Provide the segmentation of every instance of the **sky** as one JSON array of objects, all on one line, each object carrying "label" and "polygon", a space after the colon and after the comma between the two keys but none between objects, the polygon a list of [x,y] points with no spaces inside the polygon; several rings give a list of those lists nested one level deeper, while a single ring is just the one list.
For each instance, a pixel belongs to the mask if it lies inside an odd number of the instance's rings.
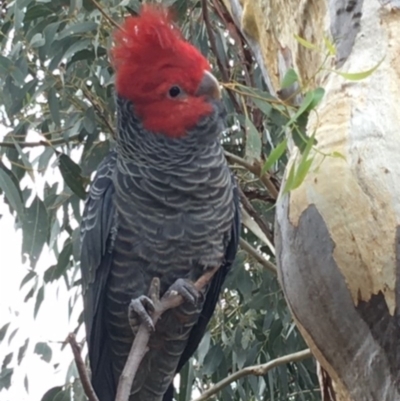
[{"label": "sky", "polygon": [[[54,385],[64,384],[69,363],[73,359],[69,346],[61,353],[61,343],[76,326],[76,316],[69,322],[67,305],[68,299],[67,292],[57,283],[46,285],[44,301],[35,320],[33,316],[34,300],[32,299],[26,303],[22,300],[29,290],[31,284],[29,283],[21,290],[19,289],[21,281],[28,271],[28,264],[21,263],[21,247],[22,235],[21,231],[15,232],[13,225],[13,219],[9,214],[3,202],[0,202],[0,212],[3,216],[0,220],[1,269],[0,278],[0,327],[11,321],[7,336],[0,345],[0,362],[8,352],[18,352],[18,348],[29,338],[29,345],[25,357],[19,367],[13,359],[12,365],[16,368],[9,391],[0,391],[0,401],[31,400],[40,400],[45,391]],[[49,344],[53,352],[52,360],[48,363],[40,359],[40,357],[32,352],[37,342],[45,342]],[[38,270],[43,266],[48,267],[53,261],[46,249],[38,263]],[[7,340],[12,331],[19,326],[18,332],[9,345]],[[26,373],[28,377],[29,394],[25,391],[24,380]],[[62,362],[56,370],[52,365],[57,362]],[[76,308],[81,310],[81,305]],[[48,378],[44,382],[43,377]]]},{"label": "sky", "polygon": [[[62,281],[47,284],[45,288],[45,297],[36,319],[32,318],[36,295],[25,303],[24,298],[33,285],[33,279],[20,290],[20,283],[29,270],[29,264],[21,261],[22,230],[15,231],[14,219],[11,215],[2,195],[0,195],[0,327],[11,321],[6,337],[0,344],[0,365],[7,354],[14,351],[14,358],[8,367],[14,367],[14,372],[10,389],[0,391],[0,401],[40,401],[44,393],[50,388],[65,383],[68,369],[72,360],[72,353],[68,346],[61,352],[61,344],[67,336],[77,325],[77,318],[82,308],[82,302],[80,297],[70,320],[68,316],[68,295],[65,285]],[[40,275],[50,266],[55,263],[55,258],[45,246],[35,269]],[[52,350],[52,359],[48,364],[32,351],[38,342],[48,343]],[[30,185],[40,194],[44,181],[39,175],[35,175],[35,182],[25,182],[30,177],[23,178],[23,185]],[[29,337],[29,345],[22,361],[18,366],[16,353]],[[46,180],[51,181],[62,178],[56,175],[52,177],[46,176]],[[27,374],[29,392],[25,390],[24,379]],[[17,332],[9,343],[9,335],[17,328]],[[78,335],[78,340],[82,339],[84,335],[82,327]],[[6,131],[0,125],[0,140]],[[59,363],[58,367],[54,367],[55,363]],[[29,138],[30,141],[38,138]],[[53,171],[48,173],[55,175]]]}]

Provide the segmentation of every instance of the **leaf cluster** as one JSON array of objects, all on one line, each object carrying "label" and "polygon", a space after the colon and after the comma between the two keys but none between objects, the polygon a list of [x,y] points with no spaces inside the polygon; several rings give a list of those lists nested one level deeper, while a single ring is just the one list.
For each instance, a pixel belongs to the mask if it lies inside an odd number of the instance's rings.
[{"label": "leaf cluster", "polygon": [[[46,286],[56,282],[69,296],[68,307],[71,316],[80,295],[79,250],[79,226],[82,208],[92,174],[113,144],[115,119],[113,72],[108,57],[113,31],[124,16],[138,12],[141,3],[136,0],[111,0],[101,2],[92,0],[17,0],[1,3],[0,22],[0,124],[6,129],[0,144],[0,192],[15,219],[15,226],[23,232],[22,256],[29,259],[30,269],[22,280],[20,291],[26,302],[32,302],[35,317],[46,300]],[[228,127],[222,139],[228,158],[251,208],[247,212],[257,214],[264,224],[263,236],[273,239],[274,207],[287,160],[287,133],[300,132],[298,144],[306,158],[314,142],[304,134],[308,113],[315,107],[323,94],[319,89],[305,96],[302,105],[295,107],[272,96],[266,88],[261,72],[245,40],[221,1],[170,0],[164,2],[175,7],[177,18],[185,36],[211,60],[215,73],[226,89],[223,96],[228,113]],[[304,349],[305,345],[292,320],[276,277],[246,251],[241,250],[229,277],[213,320],[195,356],[183,369],[176,397],[180,401],[190,400],[213,383],[246,366],[267,362],[279,356]],[[314,362],[306,360],[278,367],[266,376],[244,378],[224,389],[217,399],[226,400],[319,400]],[[13,344],[13,338],[18,328],[6,321],[0,332],[0,341],[7,341],[11,351],[4,359],[0,375],[0,390],[9,388],[14,370],[18,368],[28,348],[29,338],[22,344]],[[49,390],[42,396],[42,401],[64,401],[85,399],[75,367],[72,361],[64,385],[55,387],[49,378]],[[262,240],[259,233],[244,226],[241,237],[263,258],[275,263],[273,241],[269,244]],[[57,365],[53,350],[57,345],[43,341],[32,348],[44,361]],[[37,265],[46,261],[40,257],[45,251],[54,254],[56,262],[40,270]],[[289,190],[300,184],[306,172],[299,167]],[[282,86],[295,84],[297,75],[292,70],[285,78]],[[25,388],[29,391],[27,374]]]}]

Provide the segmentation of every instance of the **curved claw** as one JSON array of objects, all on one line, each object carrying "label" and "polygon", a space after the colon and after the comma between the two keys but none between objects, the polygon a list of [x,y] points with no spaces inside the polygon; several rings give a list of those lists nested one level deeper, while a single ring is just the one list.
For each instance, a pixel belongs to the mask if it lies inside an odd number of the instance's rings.
[{"label": "curved claw", "polygon": [[129,305],[128,311],[129,321],[133,330],[137,325],[137,318],[139,318],[140,322],[145,324],[149,331],[153,332],[155,329],[152,319],[149,313],[154,312],[155,309],[153,301],[148,297],[143,295],[135,299],[132,299]]},{"label": "curved claw", "polygon": [[168,291],[168,294],[172,294],[175,292],[183,297],[185,301],[186,301],[195,306],[203,294],[198,290],[196,288],[192,282],[186,279],[179,278],[171,285]]}]

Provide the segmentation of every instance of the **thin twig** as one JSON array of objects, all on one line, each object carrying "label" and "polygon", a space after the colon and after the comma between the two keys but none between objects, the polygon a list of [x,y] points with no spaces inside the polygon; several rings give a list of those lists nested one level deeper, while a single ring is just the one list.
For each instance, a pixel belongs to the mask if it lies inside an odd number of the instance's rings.
[{"label": "thin twig", "polygon": [[231,163],[235,163],[244,167],[250,172],[259,177],[261,181],[268,190],[270,194],[274,199],[278,198],[279,193],[277,189],[273,183],[267,175],[267,174],[260,175],[262,170],[260,164],[256,163],[252,164],[246,161],[240,157],[232,153],[225,151],[225,156]]},{"label": "thin twig", "polygon": [[[28,147],[50,146],[52,145],[48,142],[43,140],[44,141],[32,142],[20,142],[16,141],[16,142],[21,148]],[[4,147],[15,148],[15,143],[13,142],[0,142],[0,147]],[[61,143],[66,143],[66,142],[63,138],[63,142]]]},{"label": "thin twig", "polygon": [[91,0],[91,1],[93,4],[100,12],[107,21],[113,26],[118,29],[122,29],[122,27],[107,14],[99,3],[95,0]]},{"label": "thin twig", "polygon": [[[116,397],[116,401],[128,401],[133,381],[141,362],[148,350],[148,343],[150,335],[151,334],[148,329],[144,324],[141,324],[133,342],[129,355],[119,379]],[[149,296],[153,302],[155,309],[160,308],[159,292],[160,282],[159,278],[153,278],[153,279],[150,285]],[[155,328],[154,317],[153,317],[153,323]]]},{"label": "thin twig", "polygon": [[128,358],[119,379],[118,387],[115,401],[128,401],[129,399],[131,389],[134,378],[141,362],[148,350],[148,344],[150,333],[148,329],[142,324],[141,324],[133,342]]},{"label": "thin twig", "polygon": [[224,151],[226,157],[231,163],[235,163],[241,166],[246,168],[246,169],[254,174],[256,174],[255,171],[254,166],[242,158],[234,154],[227,151]]},{"label": "thin twig", "polygon": [[273,360],[267,363],[259,365],[255,365],[244,368],[236,372],[225,378],[207,390],[199,397],[192,401],[204,401],[206,400],[220,391],[231,383],[240,379],[248,375],[260,376],[264,376],[272,369],[278,366],[289,363],[297,362],[312,356],[311,350],[307,349],[302,351],[287,355]]},{"label": "thin twig", "polygon": [[244,239],[240,238],[240,244],[241,248],[253,257],[264,267],[274,273],[277,274],[277,267],[260,254],[257,250],[246,241]]},{"label": "thin twig", "polygon": [[[148,349],[148,343],[151,333],[145,324],[141,324],[133,342],[128,358],[118,383],[117,395],[115,401],[128,401],[130,392],[134,378],[141,362]],[[175,292],[167,291],[161,299],[157,303],[156,296],[159,291],[159,278],[152,279],[149,292],[155,306],[155,310],[152,315],[152,319],[154,327],[163,313],[170,309],[175,308],[182,304],[185,300],[180,295]],[[205,272],[194,284],[195,288],[199,291],[205,287],[210,281],[219,268],[219,265]]]},{"label": "thin twig", "polygon": [[[51,136],[53,135],[62,133],[72,128],[73,127],[71,124],[71,126],[59,128],[59,129],[54,130],[46,132],[42,132],[39,134],[45,137]],[[11,133],[12,131],[12,127],[6,127],[10,129],[11,129],[11,131],[6,134],[7,137],[10,137],[16,139],[20,138],[25,139],[27,135],[26,133],[24,134],[13,134]],[[30,123],[29,119],[26,119],[26,122]]]},{"label": "thin twig", "polygon": [[[222,61],[219,56],[215,39],[211,25],[208,9],[207,0],[202,0],[201,5],[202,3],[202,9],[203,19],[206,27],[208,38],[209,36],[210,46],[212,51],[215,56],[219,70],[220,70],[223,82],[227,83],[230,81],[228,69],[226,65]],[[234,95],[230,90],[226,90],[235,108],[238,113],[242,113],[241,107]]]},{"label": "thin twig", "polygon": [[224,82],[229,82],[229,76],[227,68],[218,56],[217,46],[215,40],[210,21],[208,9],[207,0],[203,0],[201,1],[202,7],[203,19],[205,24],[210,43],[210,45],[211,49],[214,54]]},{"label": "thin twig", "polygon": [[60,138],[52,140],[41,140],[37,142],[24,142],[20,141],[12,142],[0,142],[0,147],[8,147],[15,148],[15,143],[17,143],[21,148],[32,147],[37,147],[41,146],[50,147],[61,145],[72,142],[79,142],[79,140],[80,134],[79,134],[66,138]]},{"label": "thin twig", "polygon": [[87,89],[85,88],[81,88],[83,93],[88,101],[92,104],[93,107],[96,111],[98,116],[103,120],[113,137],[114,138],[116,138],[116,134],[114,128],[104,114],[103,110],[101,108],[93,97],[91,92]]},{"label": "thin twig", "polygon": [[[211,0],[214,8],[214,12],[218,15],[219,19],[223,22],[230,35],[240,47],[238,54],[243,69],[245,74],[244,79],[248,87],[254,87],[254,81],[249,72],[247,65],[250,65],[250,63],[246,64],[244,46],[244,39],[241,33],[238,29],[233,20],[230,14],[225,9],[225,13],[221,8],[226,6],[220,2],[216,0]],[[229,17],[229,21],[227,20]]]},{"label": "thin twig", "polygon": [[250,201],[249,201],[241,188],[240,187],[238,188],[239,192],[239,196],[242,204],[244,208],[248,213],[254,220],[258,225],[262,231],[266,236],[271,243],[273,243],[273,239],[271,233],[271,232],[267,225],[261,216],[254,208]]},{"label": "thin twig", "polygon": [[275,204],[275,200],[271,197],[267,191],[264,191],[257,188],[247,187],[242,189],[244,190],[243,191],[246,196],[250,201],[253,200],[259,200],[268,203]]},{"label": "thin twig", "polygon": [[[43,146],[47,147],[51,147],[61,145],[72,142],[80,142],[80,134],[76,134],[68,138],[60,138],[52,140],[41,140],[37,142],[29,142],[15,141],[21,148],[36,147]],[[91,92],[84,88],[81,88],[83,93],[87,99],[92,105],[95,110],[96,110],[98,117],[102,119],[104,123],[107,127],[113,138],[116,138],[116,133],[113,127],[104,114],[100,107],[93,98]],[[6,147],[15,148],[14,142],[0,142],[0,147]],[[70,128],[65,128],[58,131],[65,131]],[[48,135],[48,133],[44,133],[43,135]]]},{"label": "thin twig", "polygon": [[91,384],[87,370],[84,362],[81,355],[81,349],[79,345],[76,340],[75,334],[71,332],[68,336],[67,340],[71,347],[74,357],[75,362],[78,372],[85,394],[89,401],[99,401],[99,400]]}]

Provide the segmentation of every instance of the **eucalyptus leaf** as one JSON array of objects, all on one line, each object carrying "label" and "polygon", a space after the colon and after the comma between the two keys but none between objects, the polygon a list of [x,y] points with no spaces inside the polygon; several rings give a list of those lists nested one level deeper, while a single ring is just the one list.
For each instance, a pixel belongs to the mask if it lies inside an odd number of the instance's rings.
[{"label": "eucalyptus leaf", "polygon": [[11,379],[14,372],[14,369],[12,368],[2,368],[0,372],[0,391],[4,390],[2,389],[7,389],[10,387],[11,383]]},{"label": "eucalyptus leaf", "polygon": [[208,375],[214,373],[215,371],[219,366],[222,361],[223,357],[223,353],[222,349],[219,344],[215,344],[209,351],[206,356],[204,360],[204,365],[202,370],[204,374]]},{"label": "eucalyptus leaf", "polygon": [[18,353],[18,358],[17,356],[18,364],[19,365],[20,365],[25,355],[27,348],[29,344],[29,339],[26,339],[23,345],[19,348]]},{"label": "eucalyptus leaf", "polygon": [[46,362],[50,362],[52,357],[52,351],[48,344],[44,342],[39,342],[35,345],[34,352],[34,353],[38,354],[41,358],[43,360]]},{"label": "eucalyptus leaf", "polygon": [[2,55],[0,55],[0,73],[3,75],[8,75],[11,70],[13,63],[10,59]]},{"label": "eucalyptus leaf", "polygon": [[294,69],[288,69],[285,74],[281,82],[281,88],[283,89],[287,88],[291,86],[296,82],[298,81],[298,76]]},{"label": "eucalyptus leaf", "polygon": [[33,48],[37,48],[43,46],[45,43],[45,39],[41,33],[36,33],[32,38],[30,42],[30,46]]},{"label": "eucalyptus leaf", "polygon": [[33,270],[29,270],[27,274],[25,276],[21,282],[20,287],[18,288],[22,289],[26,283],[27,283],[32,279],[37,276],[37,273]]},{"label": "eucalyptus leaf", "polygon": [[317,47],[313,44],[305,39],[297,35],[294,35],[294,37],[298,42],[300,45],[308,49],[313,50],[317,50]]},{"label": "eucalyptus leaf", "polygon": [[60,40],[67,37],[71,35],[81,34],[90,31],[92,31],[97,28],[98,24],[92,21],[85,21],[83,22],[78,22],[69,26],[65,29],[61,31],[58,35],[57,39]]},{"label": "eucalyptus leaf", "polygon": [[259,133],[255,127],[252,121],[247,117],[245,119],[245,128],[247,133],[246,140],[246,145],[245,152],[246,158],[249,162],[253,162],[259,160],[260,160],[262,147],[261,137]]},{"label": "eucalyptus leaf", "polygon": [[26,392],[29,393],[29,380],[27,375],[25,375],[24,380],[24,387]]},{"label": "eucalyptus leaf", "polygon": [[49,91],[48,98],[50,111],[52,118],[54,122],[58,127],[61,125],[61,121],[59,107],[59,101],[56,95],[55,89],[51,88]]},{"label": "eucalyptus leaf", "polygon": [[0,328],[0,343],[4,340],[5,336],[10,325],[10,322],[9,322],[5,324]]},{"label": "eucalyptus leaf", "polygon": [[19,188],[18,188],[2,166],[0,164],[0,188],[4,193],[6,197],[12,208],[16,211],[18,216],[21,218],[23,217],[24,207],[22,201],[22,196]]},{"label": "eucalyptus leaf", "polygon": [[36,196],[30,206],[26,209],[23,220],[23,237],[22,252],[27,254],[30,260],[31,266],[35,267],[47,238],[49,228],[48,225],[48,216],[46,208],[42,200]]},{"label": "eucalyptus leaf", "polygon": [[335,56],[337,52],[337,50],[335,45],[328,37],[324,36],[324,43],[328,51],[331,56]]},{"label": "eucalyptus leaf", "polygon": [[13,356],[13,352],[11,352],[7,354],[4,358],[2,364],[2,369],[6,368],[10,363],[12,360]]},{"label": "eucalyptus leaf", "polygon": [[43,303],[44,297],[44,293],[45,289],[43,285],[42,287],[40,287],[38,292],[36,296],[36,299],[34,309],[34,318],[36,318],[41,305]]},{"label": "eucalyptus leaf", "polygon": [[280,158],[284,153],[286,151],[287,145],[287,139],[285,139],[280,143],[279,143],[277,147],[271,152],[263,167],[260,175],[264,174],[271,169],[271,168]]},{"label": "eucalyptus leaf", "polygon": [[83,124],[86,130],[89,134],[93,133],[94,130],[96,125],[95,115],[93,107],[89,107],[86,111],[85,116],[83,122]]},{"label": "eucalyptus leaf", "polygon": [[16,140],[12,137],[14,145],[18,152],[25,167],[28,174],[34,183],[35,179],[33,172],[33,168],[32,165],[27,156],[22,150],[20,146]]},{"label": "eucalyptus leaf", "polygon": [[63,387],[61,386],[57,386],[52,388],[51,388],[47,391],[46,392],[41,399],[41,401],[54,401],[56,396],[63,392]]},{"label": "eucalyptus leaf", "polygon": [[272,111],[272,107],[270,103],[265,99],[261,99],[257,97],[253,97],[252,100],[259,109],[263,112],[265,116],[270,116],[270,115]]},{"label": "eucalyptus leaf", "polygon": [[81,169],[68,155],[64,154],[60,154],[58,158],[59,162],[59,168],[62,176],[65,182],[74,193],[82,199],[86,199],[86,192],[84,188],[85,181],[81,174]]},{"label": "eucalyptus leaf", "polygon": [[339,70],[333,70],[331,71],[341,76],[347,80],[354,81],[359,81],[367,78],[373,74],[380,66],[383,62],[385,58],[384,56],[374,67],[373,67],[365,71],[351,73],[338,71]]}]

